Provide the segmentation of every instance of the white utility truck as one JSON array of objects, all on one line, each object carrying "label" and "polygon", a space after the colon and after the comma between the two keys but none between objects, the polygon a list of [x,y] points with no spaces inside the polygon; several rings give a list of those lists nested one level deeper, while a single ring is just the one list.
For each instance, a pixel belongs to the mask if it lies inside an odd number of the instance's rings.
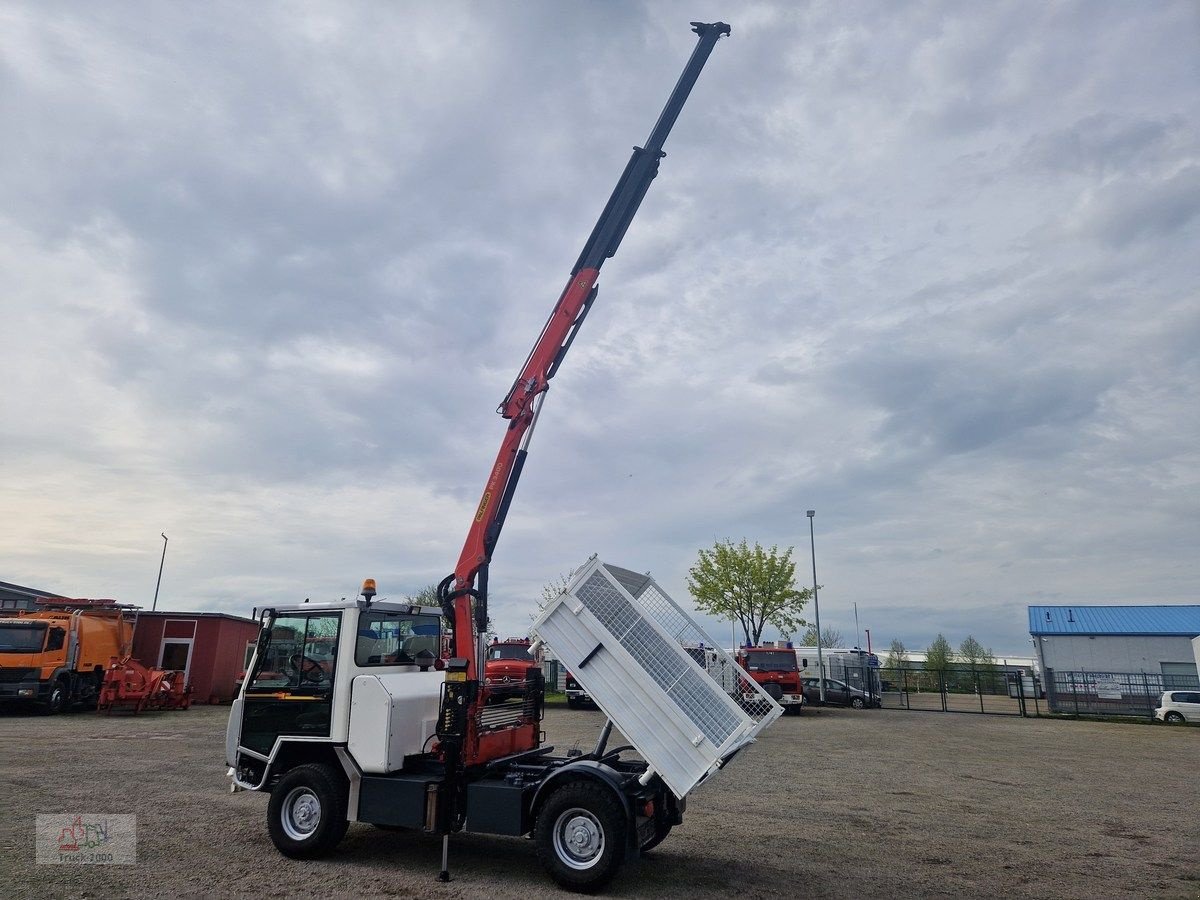
[{"label": "white utility truck", "polygon": [[[371,579],[354,602],[312,603],[263,610],[256,654],[229,720],[225,750],[234,789],[270,792],[267,827],[276,847],[288,857],[311,858],[333,850],[352,821],[429,832],[443,837],[442,880],[448,880],[448,836],[459,831],[534,837],[541,862],[561,887],[593,891],[609,881],[624,862],[657,845],[682,818],[687,793],[750,742],[781,710],[760,690],[749,703],[717,681],[683,647],[690,642],[716,646],[650,578],[591,559],[535,623],[534,634],[554,651],[610,719],[592,752],[558,757],[541,740],[543,685],[539,668],[529,667],[524,684],[498,691],[485,681],[483,634],[487,620],[488,567],[515,490],[545,393],[596,296],[599,268],[613,255],[657,171],[664,141],[716,42],[730,30],[724,23],[692,23],[699,42],[644,147],[636,147],[534,348],[498,411],[509,423],[454,572],[438,585],[438,607],[379,601]],[[610,749],[607,742],[614,724],[632,745]]]}]

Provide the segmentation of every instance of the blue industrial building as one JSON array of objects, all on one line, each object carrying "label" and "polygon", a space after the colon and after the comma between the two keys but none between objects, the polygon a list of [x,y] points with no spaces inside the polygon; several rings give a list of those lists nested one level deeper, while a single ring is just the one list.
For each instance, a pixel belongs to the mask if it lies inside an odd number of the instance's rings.
[{"label": "blue industrial building", "polygon": [[1166,688],[1200,686],[1200,605],[1147,605],[1143,606],[1028,606],[1029,628],[1042,672],[1138,673]]}]

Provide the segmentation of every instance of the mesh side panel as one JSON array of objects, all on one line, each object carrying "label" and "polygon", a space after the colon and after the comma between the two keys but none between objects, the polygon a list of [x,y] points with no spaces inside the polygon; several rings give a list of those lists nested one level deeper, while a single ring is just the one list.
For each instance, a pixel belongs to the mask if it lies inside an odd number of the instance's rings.
[{"label": "mesh side panel", "polygon": [[740,724],[739,719],[727,708],[711,703],[711,686],[702,672],[688,669],[681,677],[678,683],[670,689],[669,694],[679,707],[684,710],[705,736],[715,744],[719,745],[737,730]]},{"label": "mesh side panel", "polygon": [[708,636],[691,617],[670,598],[655,581],[650,580],[636,599],[642,610],[677,640],[704,671],[706,675],[739,705],[746,714],[757,722],[772,713],[773,705],[759,685],[749,678],[736,661]]},{"label": "mesh side panel", "polygon": [[576,593],[580,600],[608,630],[620,639],[635,625],[641,620],[638,614],[616,588],[600,573],[596,571]]},{"label": "mesh side panel", "polygon": [[[643,583],[637,601],[641,614],[600,571],[596,571],[574,592],[580,601],[614,636],[649,676],[712,743],[720,746],[741,727],[742,722],[730,708],[712,701],[714,685],[733,700],[757,722],[773,708],[755,683],[738,675],[741,670],[728,655],[715,646],[691,619],[648,576],[639,576]],[[683,646],[696,665],[691,667],[657,630],[643,621],[643,614],[653,618],[677,642]],[[636,574],[619,569],[624,585]]]}]

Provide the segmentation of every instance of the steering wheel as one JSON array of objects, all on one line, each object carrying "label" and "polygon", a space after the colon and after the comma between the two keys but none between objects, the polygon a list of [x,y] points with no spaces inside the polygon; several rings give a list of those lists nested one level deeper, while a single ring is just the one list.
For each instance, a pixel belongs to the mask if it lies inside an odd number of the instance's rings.
[{"label": "steering wheel", "polygon": [[325,671],[319,662],[301,653],[295,653],[288,660],[289,667],[299,676],[301,681],[309,681],[315,683],[319,683],[325,679],[326,675]]}]

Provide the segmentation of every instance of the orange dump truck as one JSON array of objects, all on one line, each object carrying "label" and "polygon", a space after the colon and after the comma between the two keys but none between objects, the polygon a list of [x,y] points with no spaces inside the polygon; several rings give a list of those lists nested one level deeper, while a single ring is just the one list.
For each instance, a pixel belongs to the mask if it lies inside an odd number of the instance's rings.
[{"label": "orange dump truck", "polygon": [[94,706],[107,668],[112,659],[127,656],[130,650],[134,623],[131,615],[112,601],[82,600],[62,600],[32,612],[22,611],[0,617],[0,701],[15,701],[39,705],[49,714],[59,713],[79,701]]}]

